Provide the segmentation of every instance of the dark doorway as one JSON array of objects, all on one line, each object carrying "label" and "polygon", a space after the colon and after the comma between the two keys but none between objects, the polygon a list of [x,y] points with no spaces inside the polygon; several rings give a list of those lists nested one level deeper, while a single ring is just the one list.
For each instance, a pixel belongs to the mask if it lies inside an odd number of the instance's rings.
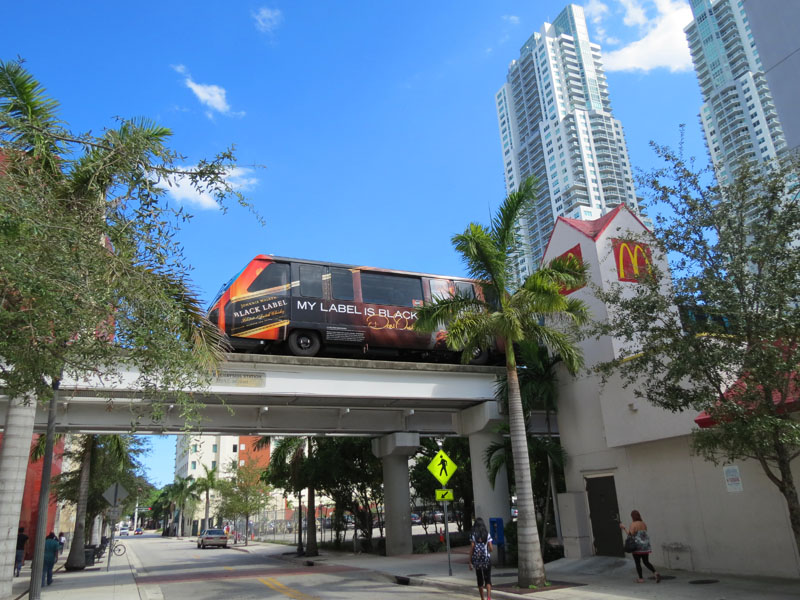
[{"label": "dark doorway", "polygon": [[622,533],[619,527],[620,519],[615,485],[613,476],[586,478],[586,484],[594,544],[595,554],[603,556],[624,556]]}]

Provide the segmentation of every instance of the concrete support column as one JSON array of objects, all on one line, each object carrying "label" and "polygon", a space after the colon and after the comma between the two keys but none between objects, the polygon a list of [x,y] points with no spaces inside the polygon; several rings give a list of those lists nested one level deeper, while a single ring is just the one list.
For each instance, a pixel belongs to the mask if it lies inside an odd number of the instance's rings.
[{"label": "concrete support column", "polygon": [[[16,551],[16,541],[29,457],[36,411],[36,400],[30,397],[12,399],[8,405],[2,442],[0,446],[0,518],[0,599],[4,600],[12,596],[13,570]],[[29,547],[32,547],[33,540],[29,540]]]},{"label": "concrete support column", "polygon": [[502,443],[503,437],[493,431],[499,424],[505,421],[505,417],[499,413],[497,401],[489,401],[462,411],[459,415],[459,430],[462,435],[467,435],[469,440],[475,511],[475,516],[483,518],[488,528],[490,517],[501,517],[507,524],[510,520],[510,497],[505,466],[502,468],[495,479],[494,486],[490,483],[484,461],[485,451],[493,442]]},{"label": "concrete support column", "polygon": [[489,518],[496,517],[502,518],[506,524],[510,521],[510,498],[506,468],[504,467],[499,471],[492,487],[484,461],[485,451],[494,442],[502,443],[502,436],[496,433],[484,432],[477,432],[469,435],[469,440],[472,474],[475,511],[475,516],[483,518],[489,527]]},{"label": "concrete support column", "polygon": [[372,440],[372,452],[382,460],[384,483],[384,504],[386,547],[386,556],[392,556],[412,553],[413,549],[410,514],[410,490],[408,460],[410,455],[414,454],[419,446],[419,433],[397,432]]}]

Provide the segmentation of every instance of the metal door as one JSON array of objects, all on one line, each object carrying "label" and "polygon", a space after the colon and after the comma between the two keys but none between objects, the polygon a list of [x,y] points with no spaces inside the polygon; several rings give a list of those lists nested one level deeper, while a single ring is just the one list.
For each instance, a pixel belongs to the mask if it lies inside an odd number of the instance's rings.
[{"label": "metal door", "polygon": [[596,477],[586,478],[586,485],[594,543],[595,554],[603,556],[624,556],[622,536],[619,526],[619,511],[615,485],[613,476]]}]

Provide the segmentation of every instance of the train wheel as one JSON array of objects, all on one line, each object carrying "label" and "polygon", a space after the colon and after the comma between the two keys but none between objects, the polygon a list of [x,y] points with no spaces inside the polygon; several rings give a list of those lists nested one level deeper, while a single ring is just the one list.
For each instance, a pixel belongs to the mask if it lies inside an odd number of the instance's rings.
[{"label": "train wheel", "polygon": [[469,365],[487,365],[489,358],[489,354],[488,350],[479,348],[474,351],[473,352],[469,361]]},{"label": "train wheel", "polygon": [[319,352],[321,345],[319,336],[316,332],[307,330],[293,330],[288,337],[288,345],[291,353],[296,356],[314,356]]}]

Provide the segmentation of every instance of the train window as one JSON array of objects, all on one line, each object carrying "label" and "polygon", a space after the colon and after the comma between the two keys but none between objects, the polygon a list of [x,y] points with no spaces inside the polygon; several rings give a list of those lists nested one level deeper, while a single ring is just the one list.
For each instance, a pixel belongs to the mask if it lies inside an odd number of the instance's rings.
[{"label": "train window", "polygon": [[423,298],[421,278],[415,277],[405,277],[381,273],[361,272],[361,282],[363,301],[366,303],[412,307],[420,304]]},{"label": "train window", "polygon": [[300,294],[305,297],[323,298],[322,278],[323,272],[323,267],[318,265],[301,265],[299,266],[300,286]]},{"label": "train window", "polygon": [[290,280],[289,269],[289,265],[284,263],[271,263],[264,268],[247,289],[248,292],[254,292],[264,290],[268,290],[275,295],[288,295],[288,285]]},{"label": "train window", "polygon": [[437,279],[431,279],[430,284],[431,300],[444,299],[451,297],[449,282],[445,280]]},{"label": "train window", "polygon": [[475,293],[474,289],[473,284],[466,282],[456,282],[456,290],[459,296],[470,298],[475,298]]},{"label": "train window", "polygon": [[353,277],[352,273],[349,269],[331,268],[330,271],[331,276],[332,294],[332,298],[339,300],[354,301]]}]

